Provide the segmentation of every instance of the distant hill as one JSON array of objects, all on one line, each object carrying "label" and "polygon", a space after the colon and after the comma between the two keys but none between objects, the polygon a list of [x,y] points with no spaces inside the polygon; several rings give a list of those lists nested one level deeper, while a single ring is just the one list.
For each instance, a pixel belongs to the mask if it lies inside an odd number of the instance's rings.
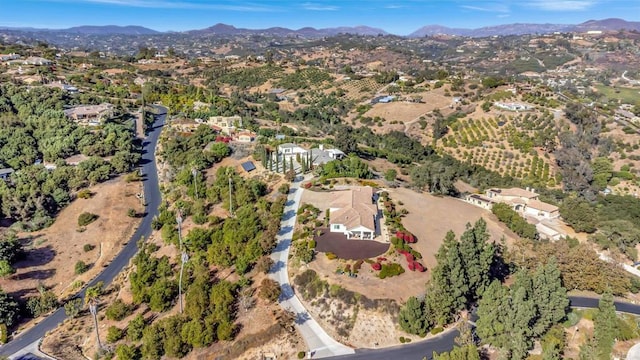
[{"label": "distant hill", "polygon": [[590,20],[578,25],[573,26],[573,31],[580,31],[580,32],[592,30],[600,30],[604,31],[611,30],[619,30],[623,29],[628,30],[633,30],[640,31],[640,22],[627,21],[622,19],[614,18],[608,18],[610,19],[596,20]]},{"label": "distant hill", "polygon": [[420,37],[438,35],[448,35],[478,37],[533,34],[540,34],[558,32],[584,32],[592,30],[609,31],[614,31],[623,29],[640,31],[640,22],[632,22],[621,19],[610,18],[602,20],[590,20],[580,24],[575,25],[561,24],[524,24],[518,23],[484,27],[473,29],[450,28],[438,25],[429,25],[421,28],[408,35],[408,37]]},{"label": "distant hill", "polygon": [[[419,37],[439,35],[448,35],[478,37],[550,33],[555,32],[586,32],[591,30],[610,31],[615,31],[623,29],[640,31],[640,22],[635,22],[614,18],[599,20],[590,20],[580,24],[549,24],[517,23],[483,27],[474,29],[460,28],[451,28],[439,25],[427,25],[405,36],[414,38]],[[383,29],[366,26],[321,28],[305,27],[296,30],[282,27],[274,27],[263,29],[255,29],[237,28],[232,25],[219,23],[207,28],[187,31],[181,33],[196,36],[209,36],[266,35],[279,37],[294,36],[309,38],[332,36],[342,33],[367,36],[390,35]],[[66,29],[41,29],[0,26],[0,30],[6,30],[20,32],[43,32],[66,33],[89,35],[143,35],[164,34],[161,32],[140,26],[124,26],[109,25],[105,26],[79,26]],[[176,32],[166,32],[165,34]]]},{"label": "distant hill", "polygon": [[380,34],[387,35],[388,33],[382,29],[365,26],[328,28],[320,29],[316,29],[312,27],[306,27],[296,30],[280,27],[275,27],[264,29],[253,29],[237,28],[231,25],[219,23],[215,25],[204,29],[187,31],[186,33],[192,35],[225,35],[229,36],[240,35],[253,35],[257,34],[277,36],[290,36],[313,37],[319,37],[336,35],[340,33],[345,33],[361,35],[370,35],[374,36]]},{"label": "distant hill", "polygon": [[140,26],[125,26],[107,25],[105,26],[84,26],[72,27],[67,29],[55,30],[60,32],[80,34],[89,35],[112,35],[116,34],[129,35],[149,35],[158,34],[161,32]]}]

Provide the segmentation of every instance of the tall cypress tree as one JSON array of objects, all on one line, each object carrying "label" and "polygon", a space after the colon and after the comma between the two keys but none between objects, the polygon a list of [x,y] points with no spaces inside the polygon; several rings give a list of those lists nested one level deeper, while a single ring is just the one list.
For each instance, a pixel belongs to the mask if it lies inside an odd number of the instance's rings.
[{"label": "tall cypress tree", "polygon": [[598,312],[594,317],[594,337],[598,359],[609,360],[618,331],[617,324],[617,317],[613,297],[611,293],[608,290],[599,301]]},{"label": "tall cypress tree", "polygon": [[533,277],[533,298],[538,300],[536,303],[539,315],[534,328],[534,331],[537,336],[541,336],[555,324],[565,318],[569,302],[567,295],[567,291],[562,285],[561,274],[554,257],[546,264],[538,267]]}]

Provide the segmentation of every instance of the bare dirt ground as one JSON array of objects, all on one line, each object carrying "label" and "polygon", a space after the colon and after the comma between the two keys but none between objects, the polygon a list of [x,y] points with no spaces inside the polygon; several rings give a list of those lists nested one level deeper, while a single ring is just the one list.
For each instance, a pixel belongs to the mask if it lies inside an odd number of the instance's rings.
[{"label": "bare dirt ground", "polygon": [[403,220],[403,225],[419,239],[413,247],[421,253],[428,269],[436,265],[435,255],[448,231],[453,230],[458,237],[464,232],[467,223],[473,223],[481,218],[485,219],[492,240],[499,241],[503,235],[509,243],[518,237],[500,223],[491,212],[467,203],[461,200],[449,197],[438,197],[425,193],[419,193],[413,190],[404,188],[387,189],[391,199],[398,203],[403,203],[399,208],[406,208],[409,213]]},{"label": "bare dirt ground", "polygon": [[[9,278],[0,280],[0,285],[6,292],[21,296],[37,294],[37,285],[41,283],[50,288],[61,298],[77,291],[70,286],[77,280],[86,282],[98,274],[120,250],[121,246],[128,241],[140,220],[127,216],[127,210],[132,207],[140,214],[143,210],[141,202],[135,195],[142,190],[139,182],[126,183],[123,176],[89,188],[93,195],[91,199],[77,199],[59,213],[54,224],[48,228],[37,232],[19,234],[20,238],[26,239],[25,249],[27,254],[26,259],[15,264],[17,272]],[[84,211],[99,215],[98,219],[85,227],[86,231],[78,232],[78,215]],[[77,261],[83,261],[92,267],[85,273],[76,277],[74,268]],[[84,251],[83,247],[87,243],[96,247],[90,251]]]}]

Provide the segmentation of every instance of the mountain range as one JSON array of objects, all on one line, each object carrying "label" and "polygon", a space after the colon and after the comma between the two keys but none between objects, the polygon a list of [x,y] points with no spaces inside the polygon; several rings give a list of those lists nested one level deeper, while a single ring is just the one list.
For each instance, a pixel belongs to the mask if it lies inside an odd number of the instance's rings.
[{"label": "mountain range", "polygon": [[[600,20],[590,20],[580,24],[542,24],[520,23],[483,27],[474,29],[458,28],[451,28],[439,25],[427,25],[405,36],[408,37],[420,37],[438,35],[448,35],[477,37],[532,34],[540,34],[556,32],[584,32],[592,30],[611,31],[624,29],[640,31],[640,22],[627,21],[622,19],[611,18]],[[385,30],[367,26],[341,27],[317,29],[310,27],[306,27],[295,30],[282,27],[273,27],[265,29],[256,29],[236,28],[235,26],[220,23],[204,29],[184,31],[184,35],[201,36],[220,35],[224,36],[249,35],[294,36],[313,38],[336,35],[340,33],[375,36],[380,35],[390,35]],[[8,30],[32,32],[46,31],[50,32],[89,35],[155,35],[164,33],[140,26],[124,26],[108,25],[106,26],[81,26],[64,29],[44,29],[0,27],[0,30]]]}]

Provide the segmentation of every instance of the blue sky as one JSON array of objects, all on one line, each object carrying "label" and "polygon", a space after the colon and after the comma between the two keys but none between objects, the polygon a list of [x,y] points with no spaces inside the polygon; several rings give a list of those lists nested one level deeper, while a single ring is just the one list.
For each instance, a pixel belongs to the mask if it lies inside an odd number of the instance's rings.
[{"label": "blue sky", "polygon": [[258,28],[281,26],[295,29],[307,26],[319,28],[325,27],[367,25],[380,28],[395,34],[405,35],[425,25],[437,24],[446,26],[471,28],[517,22],[552,23],[570,24],[583,22],[590,19],[617,17],[632,21],[640,21],[640,0],[340,0],[121,0],[0,0],[2,7],[0,14],[0,26],[60,28],[82,25],[139,25],[162,31],[172,30],[179,31],[204,28],[219,23],[231,24],[237,27]]}]

